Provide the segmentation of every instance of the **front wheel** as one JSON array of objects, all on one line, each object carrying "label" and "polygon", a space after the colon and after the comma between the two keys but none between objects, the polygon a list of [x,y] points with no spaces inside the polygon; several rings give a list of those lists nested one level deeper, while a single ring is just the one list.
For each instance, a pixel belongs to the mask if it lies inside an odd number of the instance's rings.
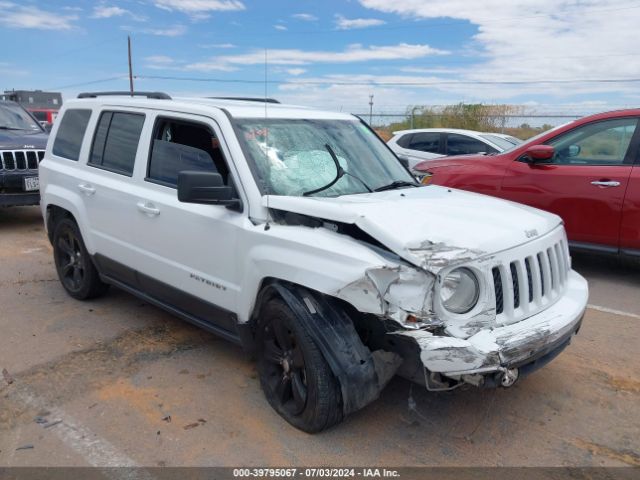
[{"label": "front wheel", "polygon": [[258,369],[262,388],[269,403],[284,419],[297,428],[309,433],[315,433],[328,428],[342,420],[341,396],[338,382],[319,349],[306,330],[297,320],[290,308],[280,300],[271,300],[265,307],[259,323],[258,338]]},{"label": "front wheel", "polygon": [[94,298],[102,294],[107,290],[108,286],[101,281],[98,273],[83,242],[78,226],[73,219],[66,217],[59,220],[54,226],[53,237],[54,263],[61,283],[69,295],[80,300]]}]

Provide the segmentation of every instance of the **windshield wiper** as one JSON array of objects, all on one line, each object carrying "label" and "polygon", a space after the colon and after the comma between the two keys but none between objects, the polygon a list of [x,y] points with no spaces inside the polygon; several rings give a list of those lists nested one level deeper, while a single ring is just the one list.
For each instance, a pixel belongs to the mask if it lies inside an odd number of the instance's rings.
[{"label": "windshield wiper", "polygon": [[15,127],[5,126],[0,126],[0,129],[5,130],[27,130],[27,129]]},{"label": "windshield wiper", "polygon": [[420,185],[416,183],[402,180],[396,180],[389,184],[374,189],[374,192],[379,192],[387,190],[390,190],[403,187],[410,187],[408,186],[416,187],[420,187]]},{"label": "windshield wiper", "polygon": [[364,181],[356,176],[351,174],[343,169],[340,164],[336,155],[332,148],[329,144],[325,144],[325,149],[327,150],[336,166],[337,170],[336,176],[331,182],[324,186],[320,188],[310,191],[305,192],[301,195],[305,196],[309,196],[318,193],[327,189],[334,185],[337,181],[345,175],[347,175],[357,180],[366,188],[368,192],[372,193],[373,191]]}]

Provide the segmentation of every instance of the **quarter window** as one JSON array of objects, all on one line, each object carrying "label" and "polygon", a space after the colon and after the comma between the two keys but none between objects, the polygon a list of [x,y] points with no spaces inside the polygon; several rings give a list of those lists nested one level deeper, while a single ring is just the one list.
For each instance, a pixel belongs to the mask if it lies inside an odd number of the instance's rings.
[{"label": "quarter window", "polygon": [[145,117],[141,114],[117,112],[102,112],[97,126],[90,157],[88,164],[118,173],[131,176],[133,172],[136,154]]},{"label": "quarter window", "polygon": [[552,163],[556,164],[577,165],[624,165],[627,152],[638,122],[637,118],[621,118],[623,119],[608,120],[584,125],[562,135],[548,142],[549,145],[553,146],[555,151]]},{"label": "quarter window", "polygon": [[222,176],[223,182],[227,184],[229,171],[217,137],[206,125],[176,119],[160,118],[156,121],[147,175],[147,180],[176,188],[179,171],[201,171],[218,173]]},{"label": "quarter window", "polygon": [[52,150],[53,154],[71,160],[77,161],[79,158],[80,149],[91,113],[91,110],[81,109],[70,109],[65,112],[61,120],[53,146]]}]

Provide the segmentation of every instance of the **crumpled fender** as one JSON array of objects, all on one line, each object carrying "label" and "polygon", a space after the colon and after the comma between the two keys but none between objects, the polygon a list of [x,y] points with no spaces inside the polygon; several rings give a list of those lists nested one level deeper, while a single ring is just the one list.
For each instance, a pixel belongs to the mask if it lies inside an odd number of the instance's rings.
[{"label": "crumpled fender", "polygon": [[352,321],[335,300],[293,284],[282,282],[274,282],[265,288],[274,290],[291,309],[299,320],[305,327],[322,352],[332,371],[339,381],[343,400],[343,411],[345,415],[357,411],[378,398],[381,391],[395,374],[402,361],[401,357],[394,353],[381,350],[371,352],[361,341],[355,329]]}]

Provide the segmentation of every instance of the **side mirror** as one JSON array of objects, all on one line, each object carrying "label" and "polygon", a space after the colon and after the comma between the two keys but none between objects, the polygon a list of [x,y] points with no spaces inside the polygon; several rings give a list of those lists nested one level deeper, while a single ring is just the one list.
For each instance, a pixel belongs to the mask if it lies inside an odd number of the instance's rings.
[{"label": "side mirror", "polygon": [[553,158],[555,152],[554,147],[547,145],[531,145],[525,150],[524,155],[529,163],[540,163],[545,162]]},{"label": "side mirror", "polygon": [[217,173],[198,171],[181,171],[178,175],[177,187],[178,199],[180,202],[189,203],[223,205],[229,208],[239,209],[241,205],[240,199],[233,198],[234,189],[230,186],[224,185],[221,175]]}]

